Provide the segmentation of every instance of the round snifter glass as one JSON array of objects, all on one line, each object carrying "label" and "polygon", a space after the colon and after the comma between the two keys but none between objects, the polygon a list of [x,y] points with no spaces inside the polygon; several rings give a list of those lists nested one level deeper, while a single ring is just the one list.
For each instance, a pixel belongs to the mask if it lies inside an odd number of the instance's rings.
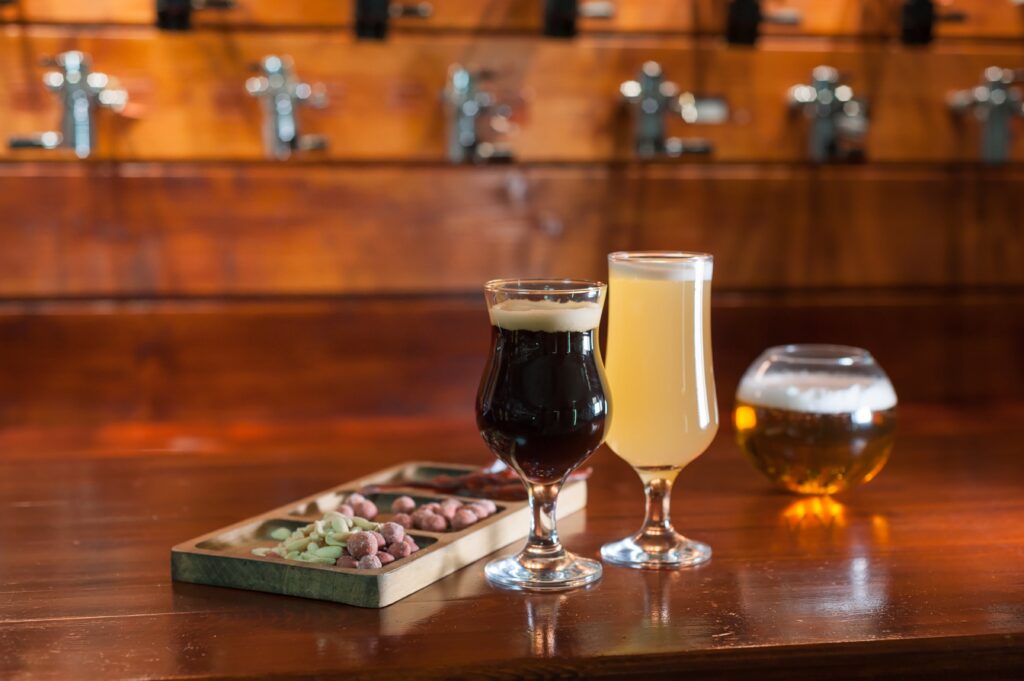
[{"label": "round snifter glass", "polygon": [[601,554],[609,562],[630,567],[670,569],[698,565],[710,559],[711,547],[676,533],[670,520],[671,487],[680,471],[706,450],[717,432],[719,422],[711,354],[710,299],[713,260],[708,254],[677,252],[626,252],[609,254],[610,285],[607,370],[615,407],[615,418],[607,439],[611,449],[634,468],[643,483],[646,496],[646,518],[638,533],[602,547]]},{"label": "round snifter glass", "polygon": [[487,283],[484,289],[491,325],[491,350],[477,396],[476,411],[479,432],[492,451],[523,478],[532,514],[530,532],[524,549],[518,554],[487,563],[485,574],[492,583],[505,588],[531,590],[559,590],[583,586],[601,578],[601,562],[578,557],[563,548],[556,531],[556,500],[565,479],[603,443],[610,420],[608,392],[597,338],[606,290],[604,283],[575,280],[496,280]]},{"label": "round snifter glass", "polygon": [[746,371],[738,388],[733,416],[738,443],[755,467],[776,484],[795,493],[821,495],[839,492],[851,486],[869,481],[878,474],[888,459],[894,444],[897,397],[890,380],[868,351],[855,347],[836,345],[803,344],[772,347],[763,352]]}]

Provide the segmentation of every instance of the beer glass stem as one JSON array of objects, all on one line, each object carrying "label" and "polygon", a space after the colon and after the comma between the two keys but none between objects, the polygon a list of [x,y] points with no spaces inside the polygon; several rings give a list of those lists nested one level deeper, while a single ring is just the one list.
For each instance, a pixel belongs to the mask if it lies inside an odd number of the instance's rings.
[{"label": "beer glass stem", "polygon": [[644,541],[657,543],[674,541],[675,531],[670,520],[670,508],[673,480],[662,478],[653,478],[645,483],[646,507],[646,517],[640,534]]},{"label": "beer glass stem", "polygon": [[564,557],[565,552],[558,538],[556,527],[556,500],[562,483],[550,483],[546,484],[527,484],[530,509],[532,513],[530,534],[522,554],[524,560],[547,562]]}]

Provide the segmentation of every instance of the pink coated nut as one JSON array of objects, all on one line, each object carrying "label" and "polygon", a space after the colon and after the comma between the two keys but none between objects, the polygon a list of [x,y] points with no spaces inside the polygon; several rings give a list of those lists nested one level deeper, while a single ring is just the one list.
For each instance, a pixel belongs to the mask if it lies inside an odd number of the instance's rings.
[{"label": "pink coated nut", "polygon": [[386,544],[391,544],[396,542],[400,542],[404,539],[405,533],[405,529],[403,525],[393,521],[384,523],[379,527],[379,532],[386,541]]},{"label": "pink coated nut", "polygon": [[376,531],[371,531],[374,536],[377,540],[378,550],[383,550],[387,543],[388,543],[384,537],[380,532]]},{"label": "pink coated nut", "polygon": [[335,564],[337,567],[352,568],[357,567],[358,561],[351,556],[347,555],[343,555],[338,558]]},{"label": "pink coated nut", "polygon": [[422,530],[425,521],[428,517],[435,514],[431,511],[417,509],[411,516],[412,526]]},{"label": "pink coated nut", "polygon": [[434,532],[443,532],[447,529],[448,525],[447,519],[440,515],[433,513],[429,513],[422,516],[419,529]]},{"label": "pink coated nut", "polygon": [[405,513],[398,513],[393,516],[391,522],[399,525],[406,529],[413,527],[413,521],[411,516]]},{"label": "pink coated nut", "polygon": [[362,569],[378,569],[382,567],[382,562],[378,556],[374,554],[375,555],[367,555],[360,558],[357,564],[357,568]]},{"label": "pink coated nut", "polygon": [[469,510],[476,514],[477,517],[482,520],[490,515],[490,511],[484,506],[475,502],[467,507]]},{"label": "pink coated nut", "polygon": [[478,516],[471,509],[461,509],[456,512],[451,522],[452,528],[454,530],[462,530],[478,522]]},{"label": "pink coated nut", "polygon": [[404,494],[403,496],[398,497],[392,502],[391,509],[393,513],[400,513],[405,514],[413,512],[416,508],[416,504],[413,498]]},{"label": "pink coated nut", "polygon": [[392,544],[387,547],[387,552],[397,559],[403,558],[409,555],[413,552],[409,544],[403,540]]},{"label": "pink coated nut", "polygon": [[354,506],[367,500],[361,493],[355,492],[346,497],[345,502],[354,507]]},{"label": "pink coated nut", "polygon": [[412,536],[406,535],[404,542],[409,547],[411,552],[414,553],[421,549]]},{"label": "pink coated nut", "polygon": [[350,554],[355,558],[360,559],[367,556],[372,556],[377,552],[378,546],[377,540],[373,533],[361,531],[354,533],[348,537],[347,544],[347,548]]},{"label": "pink coated nut", "polygon": [[441,507],[439,503],[435,502],[429,502],[420,506],[418,510],[427,511],[435,513],[440,513]]},{"label": "pink coated nut", "polygon": [[493,514],[497,512],[497,507],[494,501],[487,499],[481,499],[473,502],[474,505],[481,505],[487,510],[488,514]]},{"label": "pink coated nut", "polygon": [[338,506],[337,511],[344,516],[350,517],[354,517],[355,513],[354,509],[348,504],[342,504]]},{"label": "pink coated nut", "polygon": [[447,499],[441,503],[438,513],[450,521],[456,513],[459,510],[463,507],[463,503],[454,499]]},{"label": "pink coated nut", "polygon": [[372,520],[378,515],[378,508],[372,501],[366,500],[353,503],[352,506],[357,516],[362,517],[368,520]]},{"label": "pink coated nut", "polygon": [[379,551],[376,556],[382,565],[386,565],[390,563],[395,561],[395,557],[391,554],[383,551]]}]

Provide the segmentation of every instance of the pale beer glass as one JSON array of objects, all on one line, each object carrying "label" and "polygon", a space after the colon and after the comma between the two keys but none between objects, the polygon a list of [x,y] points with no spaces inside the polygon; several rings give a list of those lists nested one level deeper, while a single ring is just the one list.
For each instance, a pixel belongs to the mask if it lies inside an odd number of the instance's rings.
[{"label": "pale beer glass", "polygon": [[637,534],[601,547],[602,558],[612,563],[637,568],[677,568],[701,564],[711,557],[711,547],[678,534],[670,521],[671,486],[682,469],[706,450],[717,432],[719,422],[711,354],[710,299],[713,258],[708,254],[677,252],[620,252],[609,254],[609,314],[607,374],[616,415],[606,440],[611,449],[634,468],[644,485],[647,505],[645,522]]}]

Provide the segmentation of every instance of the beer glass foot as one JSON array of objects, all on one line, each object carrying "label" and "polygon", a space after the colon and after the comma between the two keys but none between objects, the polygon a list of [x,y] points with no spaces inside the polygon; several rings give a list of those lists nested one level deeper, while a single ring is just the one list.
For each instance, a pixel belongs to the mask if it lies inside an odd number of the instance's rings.
[{"label": "beer glass foot", "polygon": [[640,569],[673,569],[698,566],[710,560],[712,551],[708,545],[688,539],[681,535],[675,534],[676,541],[669,546],[650,551],[637,541],[637,537],[630,537],[604,545],[601,549],[602,558],[608,562],[616,565]]},{"label": "beer glass foot", "polygon": [[539,569],[529,569],[521,563],[519,554],[492,561],[485,566],[485,574],[488,580],[496,586],[507,589],[529,591],[559,591],[581,587],[595,582],[601,578],[603,569],[599,561],[583,558],[567,553],[563,558],[553,563],[551,567]]}]

